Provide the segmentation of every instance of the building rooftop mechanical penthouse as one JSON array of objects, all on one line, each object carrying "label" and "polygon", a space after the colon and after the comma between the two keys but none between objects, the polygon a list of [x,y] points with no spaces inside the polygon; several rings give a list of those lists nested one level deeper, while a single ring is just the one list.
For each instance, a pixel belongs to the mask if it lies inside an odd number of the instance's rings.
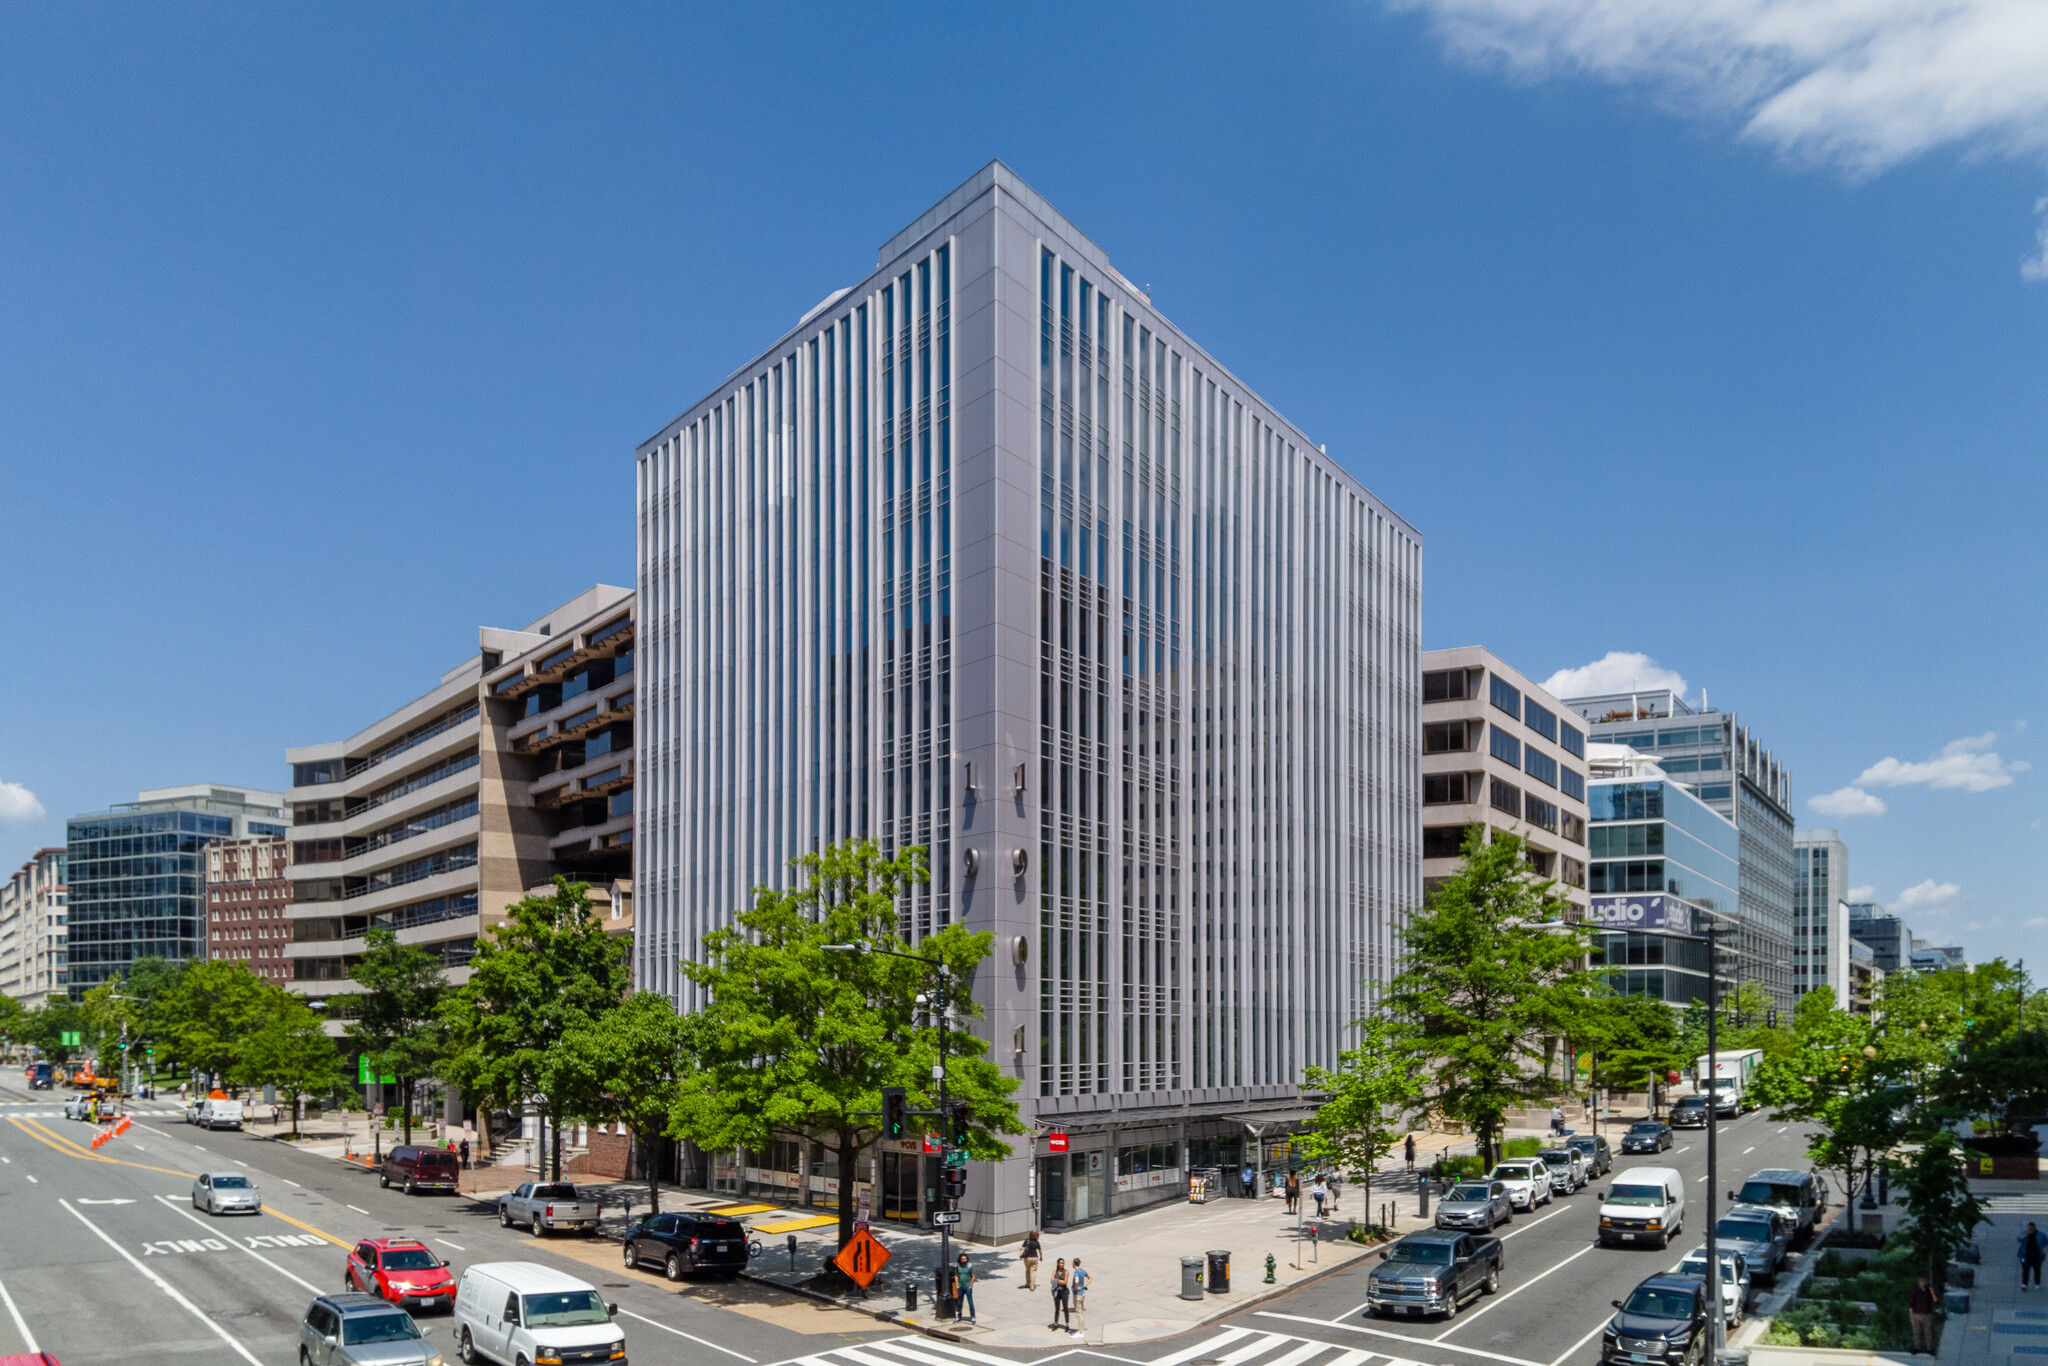
[{"label": "building rooftop mechanical penthouse", "polygon": [[629,876],[632,819],[633,601],[632,591],[600,584],[520,630],[481,628],[478,654],[444,675],[437,687],[343,742],[292,749],[292,856],[294,985],[311,995],[351,992],[346,973],[370,928],[380,926],[438,953],[455,981],[465,980],[478,935],[529,889],[559,873],[594,883]]}]

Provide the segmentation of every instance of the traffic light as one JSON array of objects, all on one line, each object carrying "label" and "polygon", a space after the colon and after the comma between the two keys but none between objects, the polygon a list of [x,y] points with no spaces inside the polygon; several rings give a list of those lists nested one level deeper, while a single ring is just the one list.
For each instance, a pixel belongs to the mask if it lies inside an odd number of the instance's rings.
[{"label": "traffic light", "polygon": [[964,1102],[955,1102],[952,1107],[948,1134],[951,1144],[960,1148],[966,1148],[969,1142],[971,1119],[970,1107]]},{"label": "traffic light", "polygon": [[907,1128],[907,1095],[904,1087],[886,1087],[882,1089],[883,1131],[886,1137],[896,1139],[904,1138]]},{"label": "traffic light", "polygon": [[946,1167],[941,1170],[940,1185],[940,1196],[946,1200],[957,1200],[964,1197],[966,1184],[966,1169],[962,1167]]},{"label": "traffic light", "polygon": [[1778,1012],[1776,1008],[1772,1006],[1767,1012],[1767,1027],[1771,1029],[1776,1029],[1778,1025]]}]

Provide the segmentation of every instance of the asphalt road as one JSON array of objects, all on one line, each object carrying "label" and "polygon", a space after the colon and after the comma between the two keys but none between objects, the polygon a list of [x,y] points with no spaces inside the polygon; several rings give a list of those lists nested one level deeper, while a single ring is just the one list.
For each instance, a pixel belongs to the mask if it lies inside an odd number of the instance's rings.
[{"label": "asphalt road", "polygon": [[[90,1125],[57,1117],[67,1091],[27,1093],[17,1072],[0,1081],[0,1356],[41,1349],[68,1366],[123,1362],[290,1366],[298,1360],[298,1326],[313,1295],[342,1289],[345,1249],[364,1236],[420,1236],[457,1267],[485,1261],[532,1260],[555,1265],[596,1285],[618,1304],[633,1366],[769,1366],[903,1334],[862,1315],[811,1305],[745,1282],[669,1285],[657,1274],[624,1271],[616,1243],[567,1236],[542,1240],[497,1226],[494,1208],[457,1197],[383,1191],[374,1175],[267,1140],[260,1132],[203,1131],[169,1115],[138,1118],[127,1133],[94,1152]],[[201,1170],[240,1171],[255,1179],[266,1204],[261,1215],[212,1218],[190,1208],[191,1179]],[[419,1315],[430,1343],[453,1363],[454,1335],[448,1315]],[[895,1366],[916,1361],[894,1353]]]}]

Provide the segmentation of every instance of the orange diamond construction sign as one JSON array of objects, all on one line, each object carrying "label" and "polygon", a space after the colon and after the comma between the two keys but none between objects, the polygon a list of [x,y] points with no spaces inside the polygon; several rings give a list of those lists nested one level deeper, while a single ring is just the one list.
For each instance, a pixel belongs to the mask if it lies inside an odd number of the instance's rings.
[{"label": "orange diamond construction sign", "polygon": [[833,1260],[835,1265],[860,1287],[866,1289],[892,1255],[872,1234],[867,1227],[857,1226],[852,1236]]}]

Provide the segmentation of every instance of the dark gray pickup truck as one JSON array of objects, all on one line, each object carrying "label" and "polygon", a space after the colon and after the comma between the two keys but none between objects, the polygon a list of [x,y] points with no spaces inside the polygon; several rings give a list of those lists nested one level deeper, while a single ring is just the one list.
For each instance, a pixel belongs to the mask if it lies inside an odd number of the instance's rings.
[{"label": "dark gray pickup truck", "polygon": [[1504,1263],[1503,1245],[1499,1238],[1447,1231],[1414,1232],[1394,1244],[1368,1276],[1366,1313],[1371,1316],[1407,1316],[1440,1314],[1447,1320],[1455,1317],[1463,1301],[1499,1290]]}]

